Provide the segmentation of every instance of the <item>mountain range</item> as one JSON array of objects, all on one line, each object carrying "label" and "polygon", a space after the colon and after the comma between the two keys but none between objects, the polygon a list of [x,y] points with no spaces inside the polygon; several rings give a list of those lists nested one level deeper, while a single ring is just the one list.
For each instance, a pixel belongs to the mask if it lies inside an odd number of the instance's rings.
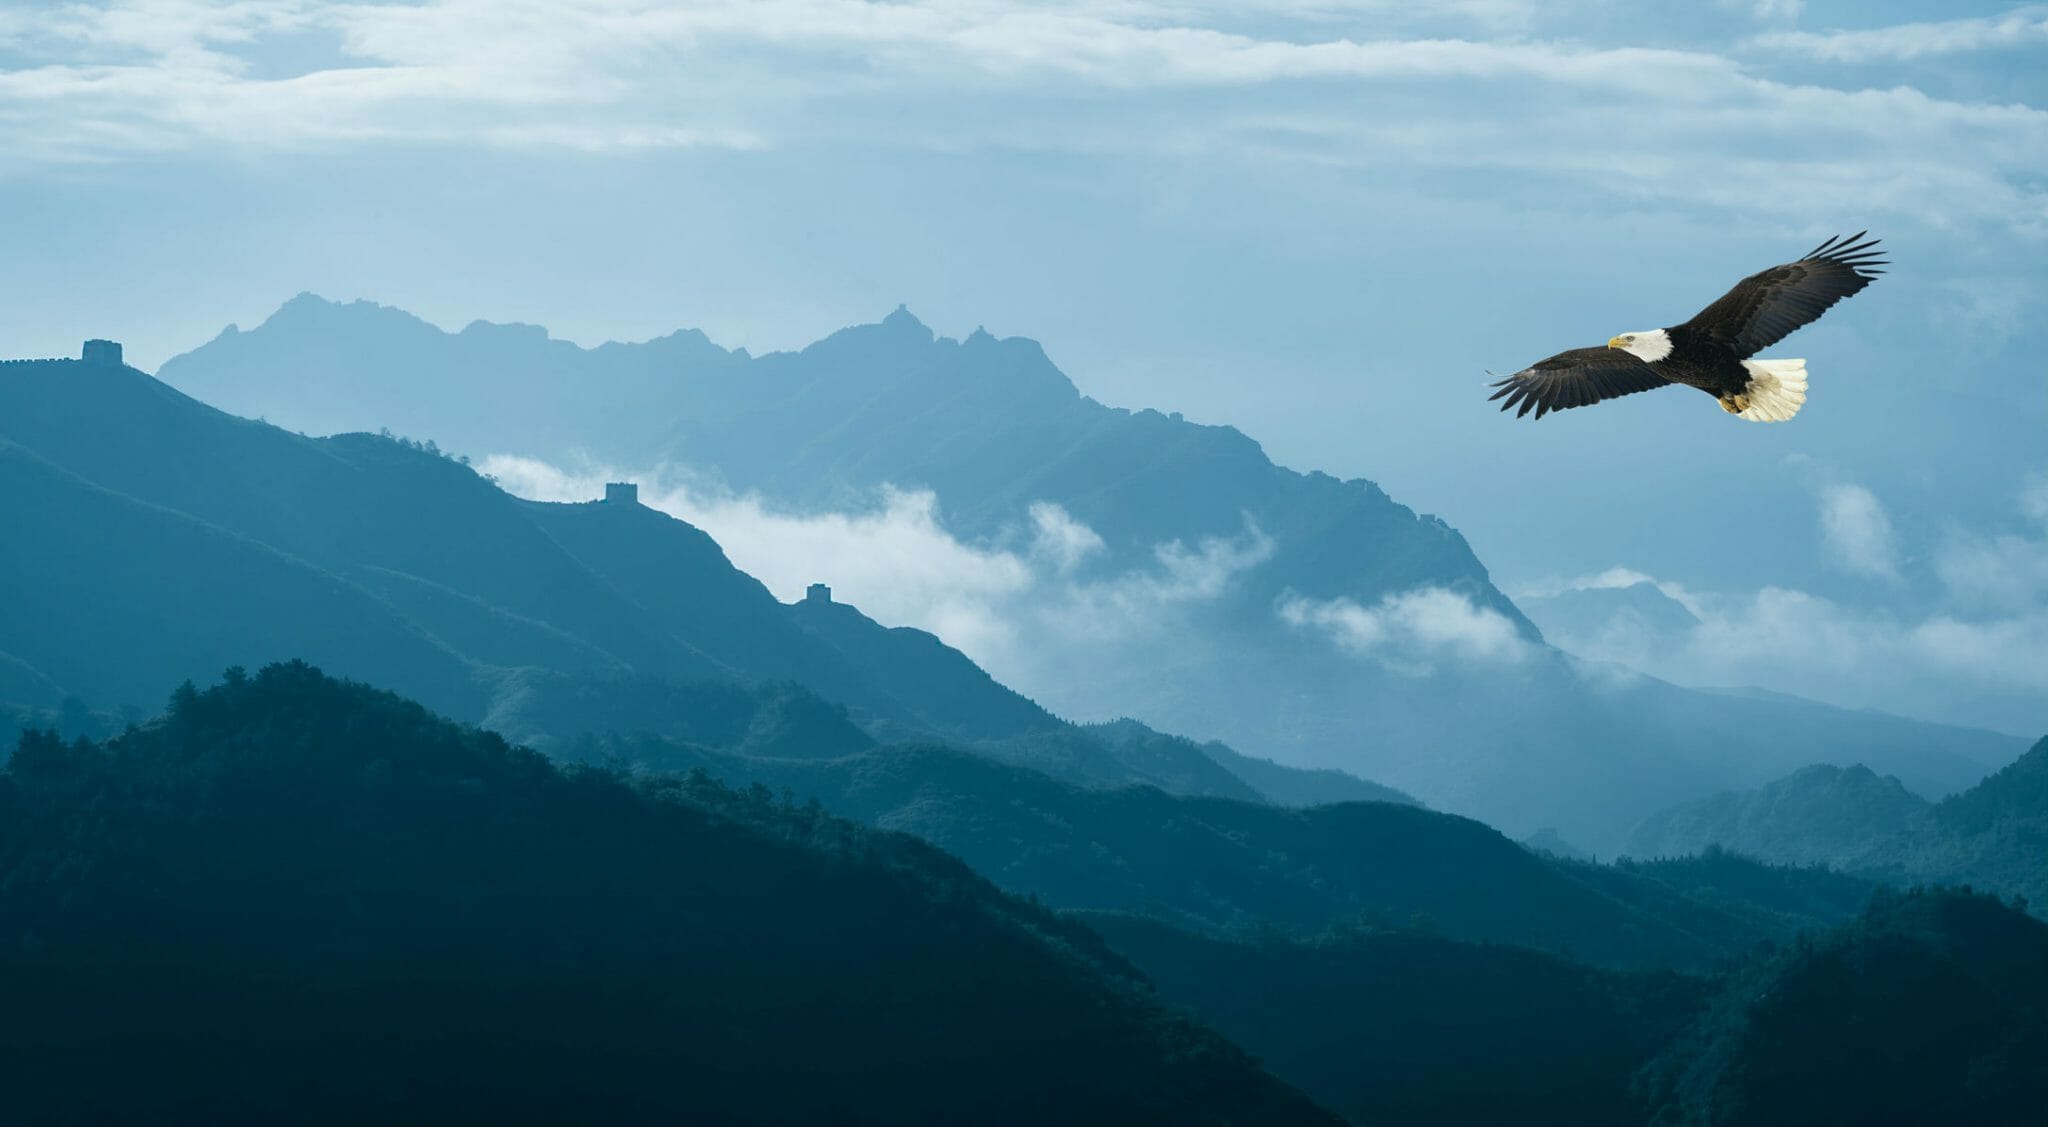
[{"label": "mountain range", "polygon": [[[2025,1122],[2042,1105],[2048,930],[2013,903],[1966,890],[1893,892],[1879,882],[1968,880],[2017,895],[2040,878],[2043,745],[1938,803],[1862,768],[1805,770],[1761,800],[1724,795],[1644,826],[1669,838],[1727,822],[1759,842],[1868,846],[1846,869],[1768,864],[1724,849],[1601,864],[1576,855],[1608,825],[1570,803],[1527,848],[1497,829],[1347,772],[1290,766],[1124,717],[1074,724],[1012,689],[932,633],[878,623],[825,591],[783,603],[701,530],[618,491],[579,504],[520,499],[434,444],[360,432],[315,439],[218,411],[116,362],[0,365],[0,708],[31,727],[0,766],[0,1080],[12,1111],[37,1122],[257,1122],[291,1115],[313,1092],[335,1121],[1165,1122]],[[1518,633],[1533,662],[1630,700],[1782,719],[1783,755],[1868,731],[1970,740],[1975,734],[1749,694],[1700,695],[1583,667]],[[1659,777],[1658,785],[1601,797],[1612,811],[1704,781],[1651,746],[1619,760],[1596,745],[1550,761],[1550,793]],[[1381,669],[1421,699],[1473,680]],[[419,700],[334,679],[295,654]]]},{"label": "mountain range", "polygon": [[[1278,467],[1245,434],[1153,411],[1110,408],[1082,395],[1034,341],[976,333],[961,341],[937,336],[904,309],[795,352],[753,356],[686,331],[650,342],[581,349],[533,327],[477,323],[451,334],[390,307],[299,296],[254,330],[235,329],[163,365],[162,378],[228,409],[316,432],[390,426],[466,452],[686,471],[698,488],[745,496],[799,515],[856,512],[886,489],[929,491],[950,535],[988,552],[1014,548],[1043,512],[1056,511],[1076,548],[1009,624],[1057,606],[1059,627],[1011,664],[1010,683],[1062,715],[1095,721],[1124,716],[1292,765],[1339,768],[1521,835],[1552,826],[1577,847],[1611,855],[1646,813],[1723,789],[1760,784],[1808,762],[1868,762],[1930,798],[1967,786],[2024,749],[2014,738],[1748,693],[1702,692],[1575,661],[1549,646],[1448,523],[1404,508],[1371,483]],[[1121,591],[1193,561],[1214,565],[1170,603],[1114,612],[1059,592]],[[1125,634],[1104,628],[1106,615],[1145,627]]]},{"label": "mountain range", "polygon": [[[1434,922],[1354,920],[1313,933],[1266,925],[1221,936],[1130,913],[1062,913],[998,890],[953,857],[907,835],[866,828],[761,785],[563,765],[391,695],[290,662],[174,691],[167,711],[102,741],[27,731],[0,770],[0,1077],[9,1114],[29,1122],[757,1122],[1476,1123],[2035,1122],[2048,1086],[2048,926],[1984,894],[1880,891],[1862,913],[1687,972],[1597,969],[1565,955],[1445,937]],[[1779,903],[1835,895],[1833,883],[1715,855],[1674,867],[1673,884],[1746,886]],[[1454,830],[1457,819],[1394,803],[1351,808]],[[1485,869],[1422,865],[1411,874],[1448,892]],[[1511,899],[1498,905],[1539,924],[1544,906]]]},{"label": "mountain range", "polygon": [[2048,904],[2048,738],[2013,762],[1969,789],[1932,803],[1911,793],[1897,780],[1863,767],[1812,766],[1753,790],[1723,793],[1666,810],[1645,820],[1632,836],[1630,851],[1639,856],[1673,856],[1720,848],[1780,864],[1829,866],[1895,884],[1960,884],[2023,897],[2036,904]]},{"label": "mountain range", "polygon": [[1335,771],[1294,769],[1125,721],[1074,726],[1013,692],[926,632],[881,626],[828,597],[783,604],[733,565],[701,530],[627,499],[563,505],[514,499],[462,463],[416,444],[365,433],[313,439],[222,414],[128,368],[70,362],[0,382],[0,492],[14,507],[16,535],[0,544],[0,568],[16,597],[0,602],[0,638],[44,698],[21,706],[61,721],[65,695],[137,718],[161,685],[296,656],[397,691],[562,759],[657,773],[701,769],[736,786],[765,784],[871,825],[910,832],[960,855],[1004,888],[1069,908],[1162,911],[1185,925],[1219,932],[1268,922],[1312,928],[1363,917],[1435,920],[1449,935],[1562,950],[1621,965],[1701,965],[1852,913],[1869,887],[1858,882],[1796,906],[1762,904],[1786,877],[1759,869],[1749,893],[1723,898],[1662,875],[1538,858],[1485,824],[1416,807],[1406,795]]},{"label": "mountain range", "polygon": [[[0,572],[16,597],[0,602],[0,687],[21,704],[51,709],[72,695],[99,709],[140,708],[156,698],[166,677],[205,679],[223,668],[297,656],[390,686],[460,719],[480,721],[545,749],[555,737],[656,722],[632,711],[665,717],[660,695],[685,682],[792,682],[848,708],[869,731],[962,739],[1088,783],[1151,781],[1179,791],[1255,799],[1262,793],[1191,741],[1094,737],[1016,694],[926,632],[881,626],[840,603],[782,605],[696,528],[634,503],[546,504],[514,499],[461,463],[417,445],[365,433],[314,439],[221,413],[129,368],[71,361],[0,369],[0,476],[13,534],[0,543]],[[1336,778],[1267,765],[1263,776],[1309,792]],[[844,721],[847,739],[869,739]]]},{"label": "mountain range", "polygon": [[698,772],[735,786],[763,785],[869,825],[911,834],[947,850],[1005,889],[1064,909],[1150,913],[1184,928],[1223,936],[1272,926],[1309,932],[1364,920],[1428,926],[1447,936],[1572,953],[1580,959],[1611,966],[1706,966],[1847,918],[1860,909],[1874,885],[1861,879],[1724,857],[1717,873],[1685,860],[1619,867],[1570,862],[1533,853],[1479,822],[1395,802],[1344,802],[1297,810],[1225,798],[1169,794],[1150,786],[1084,787],[974,752],[925,744],[886,744],[843,755],[728,747],[643,735],[583,738],[558,757],[653,776]]}]

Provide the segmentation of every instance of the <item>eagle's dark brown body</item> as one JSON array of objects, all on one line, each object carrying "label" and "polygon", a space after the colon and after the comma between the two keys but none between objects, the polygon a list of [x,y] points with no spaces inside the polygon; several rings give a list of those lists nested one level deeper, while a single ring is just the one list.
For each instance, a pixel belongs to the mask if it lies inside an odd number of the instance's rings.
[{"label": "eagle's dark brown body", "polygon": [[1741,393],[1749,383],[1750,374],[1734,351],[1705,333],[1680,325],[1665,330],[1673,348],[1668,357],[1652,364],[1657,373],[1669,382],[1684,384],[1723,398]]}]

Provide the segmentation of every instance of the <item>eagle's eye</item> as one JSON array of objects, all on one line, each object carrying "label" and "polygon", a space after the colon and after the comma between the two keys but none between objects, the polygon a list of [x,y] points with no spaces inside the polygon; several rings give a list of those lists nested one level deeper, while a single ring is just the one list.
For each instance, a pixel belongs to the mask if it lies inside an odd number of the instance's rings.
[{"label": "eagle's eye", "polygon": [[1632,343],[1636,340],[1636,336],[1633,334],[1625,334],[1622,338],[1625,342]]}]

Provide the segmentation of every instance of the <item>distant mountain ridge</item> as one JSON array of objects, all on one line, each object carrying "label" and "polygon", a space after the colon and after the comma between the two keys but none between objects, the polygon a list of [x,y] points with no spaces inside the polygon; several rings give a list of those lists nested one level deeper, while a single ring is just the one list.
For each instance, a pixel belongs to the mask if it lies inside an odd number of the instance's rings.
[{"label": "distant mountain ridge", "polygon": [[2048,737],[2015,761],[1970,788],[1933,804],[1910,793],[1894,778],[1882,777],[1864,767],[1809,767],[1755,790],[1720,794],[1666,810],[1646,820],[1631,836],[1630,851],[1638,856],[1677,856],[1717,847],[1780,864],[1823,864],[1890,882],[1960,884],[2026,897],[2038,912],[2048,905]]},{"label": "distant mountain ridge", "polygon": [[1407,796],[1332,771],[1307,772],[1154,731],[1134,721],[1075,727],[1003,686],[926,632],[882,627],[837,601],[778,602],[696,528],[629,501],[545,504],[511,498],[469,468],[417,445],[361,433],[312,440],[224,415],[133,371],[115,368],[0,385],[0,441],[29,443],[140,497],[98,486],[22,447],[0,466],[0,496],[29,500],[0,549],[0,574],[12,580],[0,617],[13,654],[103,708],[138,699],[124,687],[305,652],[367,681],[385,678],[439,708],[561,757],[672,773],[701,766],[738,786],[757,782],[826,801],[834,812],[917,834],[965,856],[1006,887],[1065,905],[1132,910],[1157,901],[1208,927],[1277,920],[1311,928],[1361,912],[1424,913],[1471,937],[1562,947],[1617,961],[1705,961],[1836,913],[1716,907],[1662,882],[1588,868],[1564,871],[1474,821],[1418,809]]},{"label": "distant mountain ridge", "polygon": [[59,362],[10,368],[0,379],[0,486],[11,535],[0,539],[0,637],[7,641],[0,686],[18,685],[19,704],[50,707],[70,693],[101,709],[148,704],[166,680],[210,678],[222,668],[297,656],[397,689],[461,720],[489,720],[509,737],[545,747],[584,730],[610,730],[605,718],[558,703],[639,681],[794,682],[854,710],[859,723],[891,733],[1001,744],[1003,753],[1088,784],[1152,781],[1167,788],[1257,801],[1262,793],[1190,743],[1157,743],[1138,755],[1081,731],[992,679],[964,656],[922,631],[883,628],[844,604],[787,606],[731,563],[710,536],[662,513],[631,503],[544,504],[511,498],[467,466],[419,445],[360,432],[315,440],[212,409],[131,368]]},{"label": "distant mountain ridge", "polygon": [[1837,863],[1868,848],[1873,842],[1896,834],[1931,803],[1907,790],[1898,780],[1857,764],[1846,768],[1815,764],[1753,790],[1725,792],[1662,811],[1645,820],[1631,835],[1629,850],[1635,856],[1674,856],[1692,854],[1714,846],[1783,863]]},{"label": "distant mountain ridge", "polygon": [[1245,434],[1160,413],[1109,408],[1083,396],[1034,341],[975,333],[961,341],[938,337],[906,310],[831,335],[800,351],[757,356],[719,348],[695,333],[583,350],[529,326],[478,325],[449,334],[395,309],[300,295],[255,330],[233,330],[163,366],[164,378],[232,408],[311,430],[387,424],[472,453],[508,452],[570,463],[590,452],[612,465],[680,465],[794,511],[838,511],[867,504],[882,485],[932,490],[949,530],[971,543],[998,543],[1029,523],[1032,504],[1052,503],[1103,541],[1073,574],[1081,582],[1154,569],[1167,546],[1257,542],[1261,552],[1183,607],[1163,638],[1066,646],[1023,691],[1068,717],[1130,717],[1291,765],[1337,767],[1522,835],[1553,826],[1582,847],[1610,855],[1644,814],[1682,800],[1774,778],[1806,762],[1868,762],[1931,797],[1964,787],[2024,748],[2014,738],[1784,700],[1762,702],[1586,668],[1549,648],[1450,525],[1397,504],[1375,485],[1275,466]]},{"label": "distant mountain ridge", "polygon": [[[1268,537],[1315,545],[1298,560],[1283,552],[1263,585],[1313,596],[1373,599],[1425,583],[1454,587],[1534,633],[1450,526],[1397,505],[1372,483],[1295,473],[1268,462],[1258,444],[1229,426],[1202,426],[1149,411],[1115,410],[1083,397],[1035,341],[976,333],[961,341],[939,337],[902,307],[876,324],[845,328],[796,353],[727,352],[691,330],[643,343],[580,348],[533,326],[472,325],[451,335],[399,310],[361,301],[341,305],[301,293],[255,330],[230,329],[204,347],[166,362],[160,377],[224,408],[312,432],[399,426],[471,455],[510,450],[565,461],[592,449],[625,466],[680,461],[722,476],[729,485],[798,504],[830,504],[885,483],[937,489],[957,530],[970,537],[996,534],[1032,501],[1054,500],[1106,538],[1110,566],[1147,562],[1160,542],[1240,535],[1248,513]],[[1340,575],[1318,565],[1318,556],[1346,556],[1350,568]],[[487,418],[460,407],[480,400],[500,405]],[[1262,619],[1271,594],[1246,603]]]},{"label": "distant mountain ridge", "polygon": [[1520,596],[1516,601],[1539,624],[1552,642],[1574,652],[1607,652],[1610,648],[1591,644],[1611,635],[1631,640],[1632,645],[1646,648],[1681,645],[1700,621],[1685,605],[1667,595],[1651,581],[1641,581],[1624,586],[1569,589],[1549,594]]}]

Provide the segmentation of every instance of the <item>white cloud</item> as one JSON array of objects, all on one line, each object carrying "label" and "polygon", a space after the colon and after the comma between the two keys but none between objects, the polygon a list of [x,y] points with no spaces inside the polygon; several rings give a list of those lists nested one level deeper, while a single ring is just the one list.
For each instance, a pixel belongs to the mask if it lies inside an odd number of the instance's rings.
[{"label": "white cloud", "polygon": [[[741,149],[846,140],[945,148],[1014,144],[1310,161],[1369,170],[1452,170],[1554,177],[1609,197],[1687,202],[1823,226],[1845,211],[2048,232],[2040,153],[2048,150],[2048,115],[2033,107],[1944,101],[1909,87],[1857,89],[1769,81],[1713,49],[1676,50],[1522,34],[1537,10],[1521,2],[1470,3],[1417,16],[1403,5],[1265,2],[1250,26],[1237,6],[1196,3],[1025,3],[1020,0],[717,0],[681,5],[639,0],[443,0],[407,5],[268,0],[213,5],[167,0],[127,0],[44,9],[0,24],[0,48],[35,61],[0,76],[0,159],[16,166],[220,146],[245,149],[417,142],[616,151],[701,147]],[[306,73],[269,75],[252,64],[278,35],[331,37],[334,55]],[[971,130],[932,108],[963,98],[980,99]],[[1256,88],[1273,97],[1201,98],[1194,92]],[[2014,16],[1967,34],[2006,34]],[[1798,191],[1757,192],[1756,184],[1798,185]]]},{"label": "white cloud", "polygon": [[2048,47],[2048,8],[2030,4],[1997,16],[1907,23],[1874,28],[1820,32],[1782,31],[1758,35],[1750,41],[1752,46],[1839,63],[1900,62],[1931,56],[2000,49]]},{"label": "white cloud", "polygon": [[1779,22],[1794,22],[1802,14],[1804,7],[1804,0],[1748,0],[1748,7],[1754,17],[1760,21]]},{"label": "white cloud", "polygon": [[[1154,546],[1154,566],[1106,573],[1088,569],[1105,549],[1100,535],[1056,504],[1042,501],[1029,506],[1029,524],[1000,544],[963,543],[948,530],[931,492],[879,489],[872,506],[858,511],[798,513],[755,498],[695,487],[687,476],[667,471],[627,474],[599,466],[573,472],[530,458],[493,454],[476,465],[514,495],[546,501],[584,501],[600,495],[606,480],[638,480],[642,502],[709,532],[737,566],[761,581],[780,599],[792,602],[810,582],[827,581],[839,597],[881,623],[927,628],[1013,686],[1052,702],[1097,664],[1114,665],[1129,646],[1152,646],[1178,630],[1182,615],[1223,599],[1239,576],[1271,558],[1273,543],[1250,524],[1239,536],[1210,538],[1191,546],[1176,540]],[[1192,657],[1200,647],[1182,637],[1176,648]]]},{"label": "white cloud", "polygon": [[1693,658],[1731,674],[1741,669],[1778,671],[1785,681],[1765,685],[1799,693],[1802,676],[1787,667],[1803,667],[1819,680],[1832,683],[1830,696],[1842,692],[1841,680],[1869,677],[1870,686],[1857,703],[1884,708],[1907,679],[1934,678],[1948,693],[1971,695],[1995,688],[2048,692],[2048,615],[2038,608],[2012,617],[1972,620],[1941,612],[1916,621],[1849,607],[1798,591],[1767,587],[1750,598],[1724,601],[1719,615],[1705,623],[1691,645]]},{"label": "white cloud", "polygon": [[1497,611],[1477,605],[1460,592],[1428,587],[1386,596],[1370,608],[1345,597],[1321,602],[1291,595],[1280,602],[1277,613],[1291,625],[1322,631],[1347,653],[1372,659],[1393,670],[1416,675],[1432,672],[1440,663],[1473,664],[1514,664],[1534,653],[1515,625]]},{"label": "white cloud", "polygon": [[1105,546],[1100,535],[1068,514],[1062,506],[1048,502],[1036,502],[1029,506],[1028,513],[1035,531],[1034,552],[1049,560],[1058,573],[1069,573],[1089,558],[1101,552]]},{"label": "white cloud", "polygon": [[1823,539],[1831,557],[1839,566],[1851,573],[1892,580],[1900,579],[1898,549],[1890,519],[1874,494],[1866,488],[1852,484],[1831,484],[1820,489],[1820,508]]},{"label": "white cloud", "polygon": [[1620,589],[1655,580],[1649,574],[1624,566],[1616,566],[1601,572],[1564,580],[1548,580],[1527,585],[1514,592],[1514,598],[1546,598],[1569,590]]},{"label": "white cloud", "polygon": [[2024,524],[2018,530],[1993,533],[1953,531],[1934,556],[1934,567],[1952,605],[1970,610],[2020,611],[2048,601],[2048,475],[2030,480],[2019,493],[2017,509]]},{"label": "white cloud", "polygon": [[2019,508],[2022,516],[2048,530],[2048,475],[2041,475],[2031,478],[2022,488],[2019,498]]},{"label": "white cloud", "polygon": [[[1917,612],[1879,606],[1857,607],[1802,591],[1772,585],[1752,593],[1695,591],[1664,581],[1657,587],[1680,602],[1700,621],[1689,629],[1650,628],[1620,608],[1605,617],[1534,600],[1526,605],[1551,642],[1579,656],[1626,665],[1679,683],[1703,687],[1757,686],[1847,706],[1872,708],[1958,723],[1994,726],[2032,736],[2048,729],[2048,477],[2029,481],[2018,497],[2015,529],[1997,534],[1953,533],[1932,554],[1934,571],[1942,586],[1939,604]],[[1639,573],[1615,569],[1557,586],[1580,590],[1609,588],[1614,577]]]},{"label": "white cloud", "polygon": [[1686,631],[1649,631],[1619,615],[1605,622],[1549,620],[1540,602],[1528,607],[1552,643],[1577,656],[1627,666],[1677,683],[1699,687],[1758,687],[1855,708],[1869,708],[1967,725],[1998,727],[2033,736],[2048,729],[2048,606],[2040,603],[1997,616],[1943,611],[1916,617],[1876,608],[1858,608],[1794,589],[1767,587],[1750,594],[1690,592],[1689,606],[1700,624]]},{"label": "white cloud", "polygon": [[2004,343],[2039,323],[2048,312],[2048,298],[2032,280],[2017,274],[1960,276],[1942,280],[1938,287],[1950,297],[1930,307],[1930,321],[1950,335],[1962,349],[1982,349]]}]

